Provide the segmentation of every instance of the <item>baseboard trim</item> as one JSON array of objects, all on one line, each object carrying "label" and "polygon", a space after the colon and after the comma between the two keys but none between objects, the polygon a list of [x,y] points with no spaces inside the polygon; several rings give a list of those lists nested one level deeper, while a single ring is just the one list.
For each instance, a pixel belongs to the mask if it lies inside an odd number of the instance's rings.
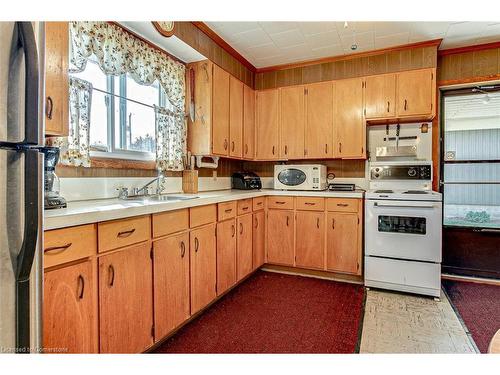
[{"label": "baseboard trim", "polygon": [[500,286],[500,280],[494,279],[485,278],[477,277],[466,276],[447,274],[442,274],[441,278],[449,280],[460,281],[476,283],[493,285]]},{"label": "baseboard trim", "polygon": [[265,264],[261,269],[262,271],[280,273],[284,274],[301,276],[314,278],[334,281],[351,283],[354,284],[363,285],[364,283],[362,276],[343,274],[317,270],[304,269],[300,268],[284,266],[269,264]]}]

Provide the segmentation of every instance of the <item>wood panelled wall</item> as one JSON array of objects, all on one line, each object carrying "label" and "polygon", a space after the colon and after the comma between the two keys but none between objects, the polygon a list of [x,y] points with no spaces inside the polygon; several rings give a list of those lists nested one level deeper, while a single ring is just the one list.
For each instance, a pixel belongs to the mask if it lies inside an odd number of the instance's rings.
[{"label": "wood panelled wall", "polygon": [[252,88],[254,87],[254,73],[231,55],[191,22],[175,22],[175,28],[174,35],[182,40],[210,60]]},{"label": "wood panelled wall", "polygon": [[437,45],[419,47],[411,48],[402,47],[401,49],[385,50],[368,54],[361,54],[343,57],[333,61],[279,70],[275,70],[257,73],[255,77],[255,89],[265,89],[302,84],[371,75],[387,73],[424,68],[436,67],[437,63]]}]

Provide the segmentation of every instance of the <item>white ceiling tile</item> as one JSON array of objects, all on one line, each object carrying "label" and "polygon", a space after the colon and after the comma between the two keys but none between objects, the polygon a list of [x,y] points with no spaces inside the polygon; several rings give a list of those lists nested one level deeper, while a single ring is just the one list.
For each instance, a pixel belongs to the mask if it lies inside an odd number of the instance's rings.
[{"label": "white ceiling tile", "polygon": [[341,22],[335,22],[336,27],[338,32],[340,36],[347,35],[351,35],[354,33],[361,33],[365,32],[374,31],[374,25],[377,22],[358,22],[360,21],[355,22],[347,21],[347,28],[345,28],[345,22],[343,21]]},{"label": "white ceiling tile", "polygon": [[483,38],[484,37],[496,37],[500,36],[500,24],[491,24],[484,28],[482,32],[480,33],[479,37]]},{"label": "white ceiling tile", "polygon": [[260,46],[247,48],[246,51],[247,52],[256,58],[263,58],[275,56],[279,55],[279,50],[275,45],[274,43],[270,43],[268,44],[262,45]]},{"label": "white ceiling tile", "polygon": [[258,46],[267,44],[272,43],[272,41],[266,32],[260,28],[256,29],[247,31],[239,33],[233,35],[235,43],[239,44],[243,44],[250,47]]},{"label": "white ceiling tile", "polygon": [[260,28],[259,22],[207,22],[207,25],[210,27],[214,26],[222,31],[227,30],[234,34],[242,32],[256,29]]},{"label": "white ceiling tile", "polygon": [[275,56],[266,58],[260,58],[255,60],[254,63],[257,68],[276,65],[283,63],[282,56],[278,55],[279,56]]},{"label": "white ceiling tile", "polygon": [[476,39],[474,44],[483,44],[496,42],[500,41],[500,35],[494,35],[496,36],[492,36],[480,37]]},{"label": "white ceiling tile", "polygon": [[304,38],[300,30],[296,29],[286,31],[282,32],[269,35],[272,39],[278,48],[284,48],[298,45],[304,43]]},{"label": "white ceiling tile", "polygon": [[461,37],[463,38],[447,38],[443,40],[440,46],[440,49],[444,49],[455,48],[465,46],[474,45],[475,43],[476,38],[475,37],[465,38]]},{"label": "white ceiling tile", "polygon": [[270,34],[278,33],[298,28],[297,27],[298,22],[260,22],[261,27],[269,34]]},{"label": "white ceiling tile", "polygon": [[341,43],[340,39],[336,30],[332,31],[318,34],[310,35],[305,37],[305,41],[310,47],[314,49],[328,46],[333,45],[337,45]]},{"label": "white ceiling tile", "polygon": [[446,38],[455,38],[468,37],[478,35],[482,33],[485,28],[489,25],[485,22],[463,22],[461,23],[451,24],[448,29],[446,33]]},{"label": "white ceiling tile", "polygon": [[379,37],[375,37],[375,48],[378,49],[396,46],[406,44],[410,43],[409,42],[409,32],[403,32],[403,33],[388,35]]},{"label": "white ceiling tile", "polygon": [[355,50],[358,51],[362,50],[365,51],[368,49],[374,49],[374,31],[369,31],[371,32],[358,33],[351,35],[347,35],[341,36],[341,43],[345,51],[346,50],[351,50],[352,45],[356,44],[358,48]]},{"label": "white ceiling tile", "polygon": [[324,47],[312,49],[312,51],[311,51],[315,58],[327,57],[334,56],[340,56],[345,54],[344,50],[342,46],[343,45],[337,44],[339,45],[332,45]]},{"label": "white ceiling tile", "polygon": [[308,36],[316,34],[330,32],[335,31],[336,33],[336,27],[335,22],[299,22],[298,26],[304,36]]},{"label": "white ceiling tile", "polygon": [[411,24],[407,22],[374,22],[373,29],[375,32],[375,36],[378,37],[409,32]]},{"label": "white ceiling tile", "polygon": [[439,34],[444,36],[448,29],[451,24],[450,22],[411,22],[410,29],[411,37],[419,35],[426,36],[436,35]]}]

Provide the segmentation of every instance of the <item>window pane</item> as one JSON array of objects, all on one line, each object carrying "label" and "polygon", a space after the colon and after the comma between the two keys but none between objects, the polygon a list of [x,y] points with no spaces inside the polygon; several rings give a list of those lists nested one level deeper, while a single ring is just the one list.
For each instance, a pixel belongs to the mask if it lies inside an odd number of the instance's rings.
[{"label": "window pane", "polygon": [[157,82],[150,86],[138,84],[127,73],[126,82],[126,88],[127,86],[126,94],[127,98],[132,99],[139,102],[150,105],[159,105],[159,86]]},{"label": "window pane", "polygon": [[97,88],[101,90],[107,91],[107,77],[102,71],[99,67],[97,63],[89,60],[86,65],[85,71],[78,73],[72,73],[72,76],[91,82],[94,88]]},{"label": "window pane", "polygon": [[90,125],[90,140],[91,150],[100,151],[108,151],[108,139],[107,116],[106,94],[95,90],[93,90],[92,95]]},{"label": "window pane", "polygon": [[127,150],[131,150],[147,152],[155,152],[155,115],[153,109],[143,105],[126,100],[126,108],[125,117],[122,121],[121,134],[123,138],[123,143],[120,142],[120,130],[118,126],[117,127],[118,134],[116,138],[116,148],[121,148]]}]

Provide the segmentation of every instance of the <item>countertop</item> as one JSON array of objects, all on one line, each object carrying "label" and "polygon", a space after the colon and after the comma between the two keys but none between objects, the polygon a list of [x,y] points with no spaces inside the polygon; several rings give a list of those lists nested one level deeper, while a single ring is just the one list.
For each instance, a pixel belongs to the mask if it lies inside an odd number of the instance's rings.
[{"label": "countertop", "polygon": [[[133,201],[121,200],[117,198],[69,202],[67,208],[44,211],[44,230],[48,230],[111,220],[155,213],[235,200],[266,196],[305,196],[326,197],[363,198],[364,193],[361,189],[352,192],[314,191],[287,191],[268,189],[260,190],[226,190],[202,192],[195,194],[198,198],[180,201]],[[191,195],[179,193],[174,195]]]}]

